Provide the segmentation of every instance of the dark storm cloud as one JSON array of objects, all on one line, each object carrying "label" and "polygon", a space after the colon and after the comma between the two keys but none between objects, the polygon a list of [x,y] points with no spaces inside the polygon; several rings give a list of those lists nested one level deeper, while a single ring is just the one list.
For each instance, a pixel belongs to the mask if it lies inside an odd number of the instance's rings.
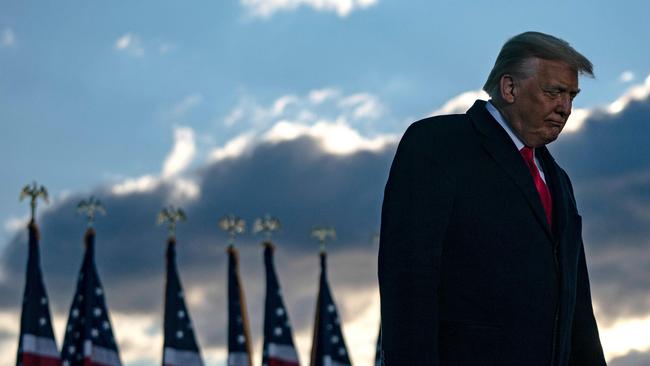
[{"label": "dark storm cloud", "polygon": [[650,268],[647,264],[650,259],[650,145],[647,140],[650,135],[650,99],[630,103],[621,113],[612,115],[604,113],[596,114],[587,121],[579,133],[563,135],[557,143],[551,145],[556,159],[567,171],[572,179],[580,212],[583,217],[583,232],[586,249],[589,256],[589,266],[593,296],[598,300],[600,321],[610,322],[621,316],[641,316],[650,313]]},{"label": "dark storm cloud", "polygon": [[[268,212],[282,219],[283,229],[273,237],[279,245],[278,271],[281,280],[286,279],[287,303],[297,328],[311,327],[318,276],[318,244],[310,235],[310,230],[317,225],[336,226],[337,238],[329,244],[329,252],[363,253],[342,256],[339,263],[333,263],[332,282],[344,288],[375,286],[375,244],[371,238],[378,229],[381,197],[394,147],[379,153],[361,152],[345,157],[323,153],[317,142],[309,138],[300,138],[289,142],[261,144],[249,155],[209,165],[195,174],[201,185],[201,198],[184,206],[189,221],[178,225],[178,263],[187,292],[201,292],[205,298],[192,313],[206,345],[224,344],[225,315],[217,317],[213,314],[226,314],[226,237],[217,226],[218,219],[231,211],[246,219],[250,225],[254,218]],[[96,220],[96,261],[112,310],[160,315],[164,271],[165,229],[154,226],[155,218],[173,188],[164,184],[150,192],[117,196],[102,188],[94,192],[107,208],[108,214]],[[67,313],[73,288],[82,257],[84,219],[74,214],[80,196],[72,196],[40,216],[42,266],[53,312]],[[261,237],[247,234],[238,239],[238,247],[242,248],[242,271],[254,332],[262,322],[264,285]],[[3,307],[17,307],[21,295],[26,253],[26,234],[20,233],[10,242],[1,262],[9,280],[2,283]]]},{"label": "dark storm cloud", "polygon": [[[186,292],[198,294],[204,299],[189,304],[202,346],[225,344],[226,315],[226,236],[217,227],[218,219],[231,211],[250,222],[267,211],[283,220],[283,230],[273,238],[278,245],[277,264],[291,318],[299,331],[311,328],[318,275],[317,243],[308,235],[314,225],[336,226],[338,238],[330,244],[330,277],[338,303],[360,289],[376,288],[376,246],[371,237],[378,228],[382,193],[395,146],[391,145],[381,152],[362,152],[341,156],[324,153],[312,138],[300,138],[280,143],[261,143],[249,154],[207,165],[193,175],[201,187],[200,200],[184,204],[189,220],[178,227],[178,263]],[[601,321],[609,321],[623,315],[640,315],[650,313],[650,268],[647,264],[650,256],[650,226],[648,220],[650,201],[650,148],[646,142],[649,135],[650,102],[634,102],[618,115],[597,115],[588,120],[580,132],[565,135],[551,147],[556,158],[572,177],[584,226],[585,241],[589,258],[593,293],[599,305]],[[164,183],[152,191],[115,196],[106,187],[95,191],[107,208],[108,215],[97,220],[97,266],[107,291],[107,299],[112,311],[149,314],[160,317],[164,271],[165,229],[154,226],[155,218],[173,188]],[[54,312],[67,313],[82,254],[83,219],[74,214],[77,201],[86,197],[72,196],[40,216],[43,269]],[[261,238],[246,234],[240,238],[242,276],[249,306],[253,335],[257,341],[261,330],[264,289]],[[22,290],[26,252],[25,233],[20,233],[9,244],[1,259],[6,278],[0,285],[0,306],[17,309]],[[343,320],[352,320],[360,310],[348,309],[342,312]]]}]

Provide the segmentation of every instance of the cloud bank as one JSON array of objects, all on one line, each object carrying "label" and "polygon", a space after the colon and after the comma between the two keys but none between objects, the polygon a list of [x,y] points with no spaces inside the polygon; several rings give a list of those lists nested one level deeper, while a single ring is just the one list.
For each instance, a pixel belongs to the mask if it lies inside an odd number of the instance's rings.
[{"label": "cloud bank", "polygon": [[[154,225],[156,213],[175,196],[187,213],[190,221],[178,227],[178,260],[200,344],[211,361],[223,362],[226,324],[226,236],[217,227],[218,218],[232,212],[249,221],[268,212],[282,219],[284,230],[276,235],[278,269],[303,362],[308,358],[318,270],[317,245],[308,233],[315,225],[334,225],[339,238],[330,244],[330,279],[344,320],[348,342],[355,345],[353,355],[354,362],[371,360],[378,317],[376,273],[376,244],[373,237],[378,228],[383,189],[398,136],[365,133],[353,117],[356,111],[374,98],[359,92],[353,99],[334,89],[321,89],[302,96],[280,97],[260,113],[256,104],[241,108],[242,117],[232,125],[246,126],[242,134],[210,152],[212,157],[202,166],[190,168],[196,158],[193,145],[195,131],[178,126],[173,147],[160,174],[152,174],[94,190],[108,208],[108,215],[97,220],[97,264],[106,288],[108,304],[114,315],[116,333],[127,362],[146,359],[156,363],[160,354],[150,346],[160,343],[161,298],[163,285],[165,229]],[[609,329],[625,329],[624,321],[650,315],[650,268],[646,265],[650,260],[650,148],[645,140],[650,133],[650,99],[632,91],[623,109],[613,114],[602,108],[591,110],[581,127],[550,145],[556,158],[572,177],[583,221],[593,294],[604,340]],[[42,262],[54,314],[64,321],[82,253],[83,220],[73,214],[76,203],[85,196],[73,194],[39,216],[42,238]],[[263,306],[263,282],[261,238],[248,234],[237,240],[256,349],[260,349]],[[20,231],[1,255],[0,313],[15,314],[18,310],[24,274],[26,232]],[[333,118],[320,115],[317,108],[328,103],[341,106]],[[184,190],[181,182],[192,182],[197,194],[177,197]],[[611,356],[624,355],[630,348],[612,343]],[[0,326],[0,331],[11,334],[17,330]],[[376,118],[372,113],[361,113],[367,121]],[[633,346],[640,351],[649,345],[641,342]],[[257,122],[250,118],[263,115]]]}]

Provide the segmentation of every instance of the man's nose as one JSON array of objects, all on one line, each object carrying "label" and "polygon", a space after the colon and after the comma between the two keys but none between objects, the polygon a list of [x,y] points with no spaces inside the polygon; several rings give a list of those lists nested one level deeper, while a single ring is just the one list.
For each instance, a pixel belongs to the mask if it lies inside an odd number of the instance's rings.
[{"label": "man's nose", "polygon": [[563,94],[559,99],[558,103],[556,107],[556,112],[564,118],[566,118],[571,114],[572,104],[571,96],[567,94]]}]

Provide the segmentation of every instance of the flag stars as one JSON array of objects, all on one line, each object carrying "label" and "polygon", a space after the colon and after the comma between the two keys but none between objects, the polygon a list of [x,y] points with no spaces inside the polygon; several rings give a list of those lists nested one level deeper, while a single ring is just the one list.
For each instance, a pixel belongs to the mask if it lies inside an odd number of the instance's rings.
[{"label": "flag stars", "polygon": [[338,343],[339,341],[339,337],[335,335],[331,337],[331,343],[334,344]]},{"label": "flag stars", "polygon": [[72,314],[73,318],[77,318],[79,315],[79,310],[75,308],[72,310]]},{"label": "flag stars", "polygon": [[275,335],[277,336],[281,336],[282,334],[282,328],[278,327],[277,326],[274,330]]},{"label": "flag stars", "polygon": [[344,356],[346,353],[345,349],[342,346],[340,349],[339,347],[338,353],[340,356]]},{"label": "flag stars", "polygon": [[103,321],[102,326],[104,330],[108,330],[110,327],[110,323],[109,325],[108,321]]},{"label": "flag stars", "polygon": [[96,297],[97,296],[101,296],[103,293],[102,289],[100,287],[96,287],[95,290]]},{"label": "flag stars", "polygon": [[244,344],[245,343],[245,339],[244,335],[239,334],[237,338],[237,342],[240,344]]},{"label": "flag stars", "polygon": [[241,316],[237,316],[237,317],[236,319],[237,323],[241,324],[242,322],[242,318]]},{"label": "flag stars", "polygon": [[72,345],[68,347],[68,353],[72,355],[74,355],[76,351],[76,349],[74,345]]},{"label": "flag stars", "polygon": [[46,305],[47,303],[47,298],[45,297],[41,297],[40,301],[41,305]]},{"label": "flag stars", "polygon": [[82,302],[83,300],[83,295],[79,294],[78,297],[77,296],[79,302]]},{"label": "flag stars", "polygon": [[97,317],[101,316],[102,312],[102,310],[100,308],[96,307],[93,312],[94,316]]},{"label": "flag stars", "polygon": [[285,310],[280,307],[279,306],[276,310],[276,315],[279,317],[283,316],[285,312],[283,311]]},{"label": "flag stars", "polygon": [[185,312],[183,310],[179,310],[177,314],[178,318],[181,319],[185,318]]},{"label": "flag stars", "polygon": [[181,291],[178,292],[178,297],[181,298],[185,297],[184,296],[183,292]]},{"label": "flag stars", "polygon": [[96,328],[92,328],[91,331],[91,335],[94,339],[95,338],[99,336],[99,332]]},{"label": "flag stars", "polygon": [[178,330],[176,333],[176,337],[179,339],[183,338],[184,334],[182,330]]},{"label": "flag stars", "polygon": [[70,364],[68,360],[64,360],[62,366],[70,366]]},{"label": "flag stars", "polygon": [[40,319],[39,317],[39,322],[40,326],[45,326],[47,324],[47,320],[43,317],[41,317]]},{"label": "flag stars", "polygon": [[327,307],[327,311],[331,313],[333,313],[335,310],[335,306],[333,304],[329,304]]}]

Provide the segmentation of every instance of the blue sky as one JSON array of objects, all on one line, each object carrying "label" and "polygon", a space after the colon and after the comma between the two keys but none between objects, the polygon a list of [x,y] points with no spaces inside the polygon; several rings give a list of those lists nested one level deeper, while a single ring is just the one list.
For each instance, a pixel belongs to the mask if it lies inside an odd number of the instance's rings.
[{"label": "blue sky", "polygon": [[[634,300],[621,304],[603,300],[599,317],[613,334],[626,326],[650,330],[650,299],[639,290],[649,283],[636,258],[650,258],[647,226],[649,214],[647,129],[650,49],[647,45],[647,2],[549,1],[534,3],[511,2],[344,0],[233,0],[191,3],[146,1],[113,3],[4,1],[0,6],[0,153],[4,166],[0,194],[0,280],[22,272],[20,240],[29,205],[17,201],[20,187],[34,179],[48,186],[54,202],[42,211],[44,272],[53,271],[51,291],[60,291],[60,302],[53,301],[54,313],[65,319],[70,288],[79,261],[74,258],[84,225],[71,208],[80,199],[93,192],[109,204],[105,238],[116,246],[131,236],[157,243],[164,230],[146,226],[166,202],[188,206],[193,229],[178,229],[197,243],[188,245],[185,270],[179,247],[179,268],[206,299],[219,298],[215,289],[208,289],[209,265],[200,259],[201,245],[223,237],[207,228],[222,215],[233,210],[250,219],[270,210],[288,224],[280,237],[293,252],[284,259],[309,264],[309,238],[303,231],[315,224],[335,222],[341,233],[332,250],[340,259],[339,274],[333,273],[334,292],[364,293],[361,299],[341,299],[344,315],[349,315],[353,334],[370,334],[357,344],[357,364],[368,364],[376,327],[371,320],[377,310],[373,270],[359,274],[345,266],[374,268],[373,246],[367,239],[377,227],[382,186],[396,142],[410,122],[434,113],[462,110],[482,86],[502,43],[510,37],[527,29],[545,32],[564,38],[594,62],[596,79],[581,79],[582,92],[575,102],[572,128],[552,146],[558,161],[574,172],[578,199],[584,201],[585,237],[593,239],[593,280],[602,285],[601,298],[625,295]],[[313,282],[297,282],[306,269],[295,263],[284,279],[304,295],[286,295],[297,322],[308,332],[317,261],[313,257]],[[117,300],[116,334],[120,338],[120,319],[149,319],[153,327],[160,309],[156,304],[135,305]],[[131,288],[116,279],[137,274],[130,268],[98,263],[109,293]],[[199,342],[206,345],[210,365],[220,364],[223,354],[220,335],[199,331]],[[607,345],[611,358],[649,350],[650,341]],[[0,316],[0,347],[12,348],[14,325],[3,325],[2,310],[10,317],[16,310],[5,300]],[[123,354],[128,365],[156,364],[158,358],[136,357],[138,345]],[[210,303],[197,300],[196,319],[209,318]],[[48,234],[53,246],[69,252],[64,260],[46,248]],[[119,219],[142,212],[134,221],[144,226],[126,225]],[[361,301],[371,313],[352,311]],[[251,284],[252,308],[256,306],[256,285]],[[251,267],[260,259],[251,245]],[[588,143],[590,138],[599,141],[598,150]],[[618,197],[618,201],[598,200],[603,196]],[[13,296],[16,287],[0,287]],[[141,261],[156,261],[142,253]],[[305,355],[309,345],[299,343]],[[635,286],[619,286],[623,280]]]}]

